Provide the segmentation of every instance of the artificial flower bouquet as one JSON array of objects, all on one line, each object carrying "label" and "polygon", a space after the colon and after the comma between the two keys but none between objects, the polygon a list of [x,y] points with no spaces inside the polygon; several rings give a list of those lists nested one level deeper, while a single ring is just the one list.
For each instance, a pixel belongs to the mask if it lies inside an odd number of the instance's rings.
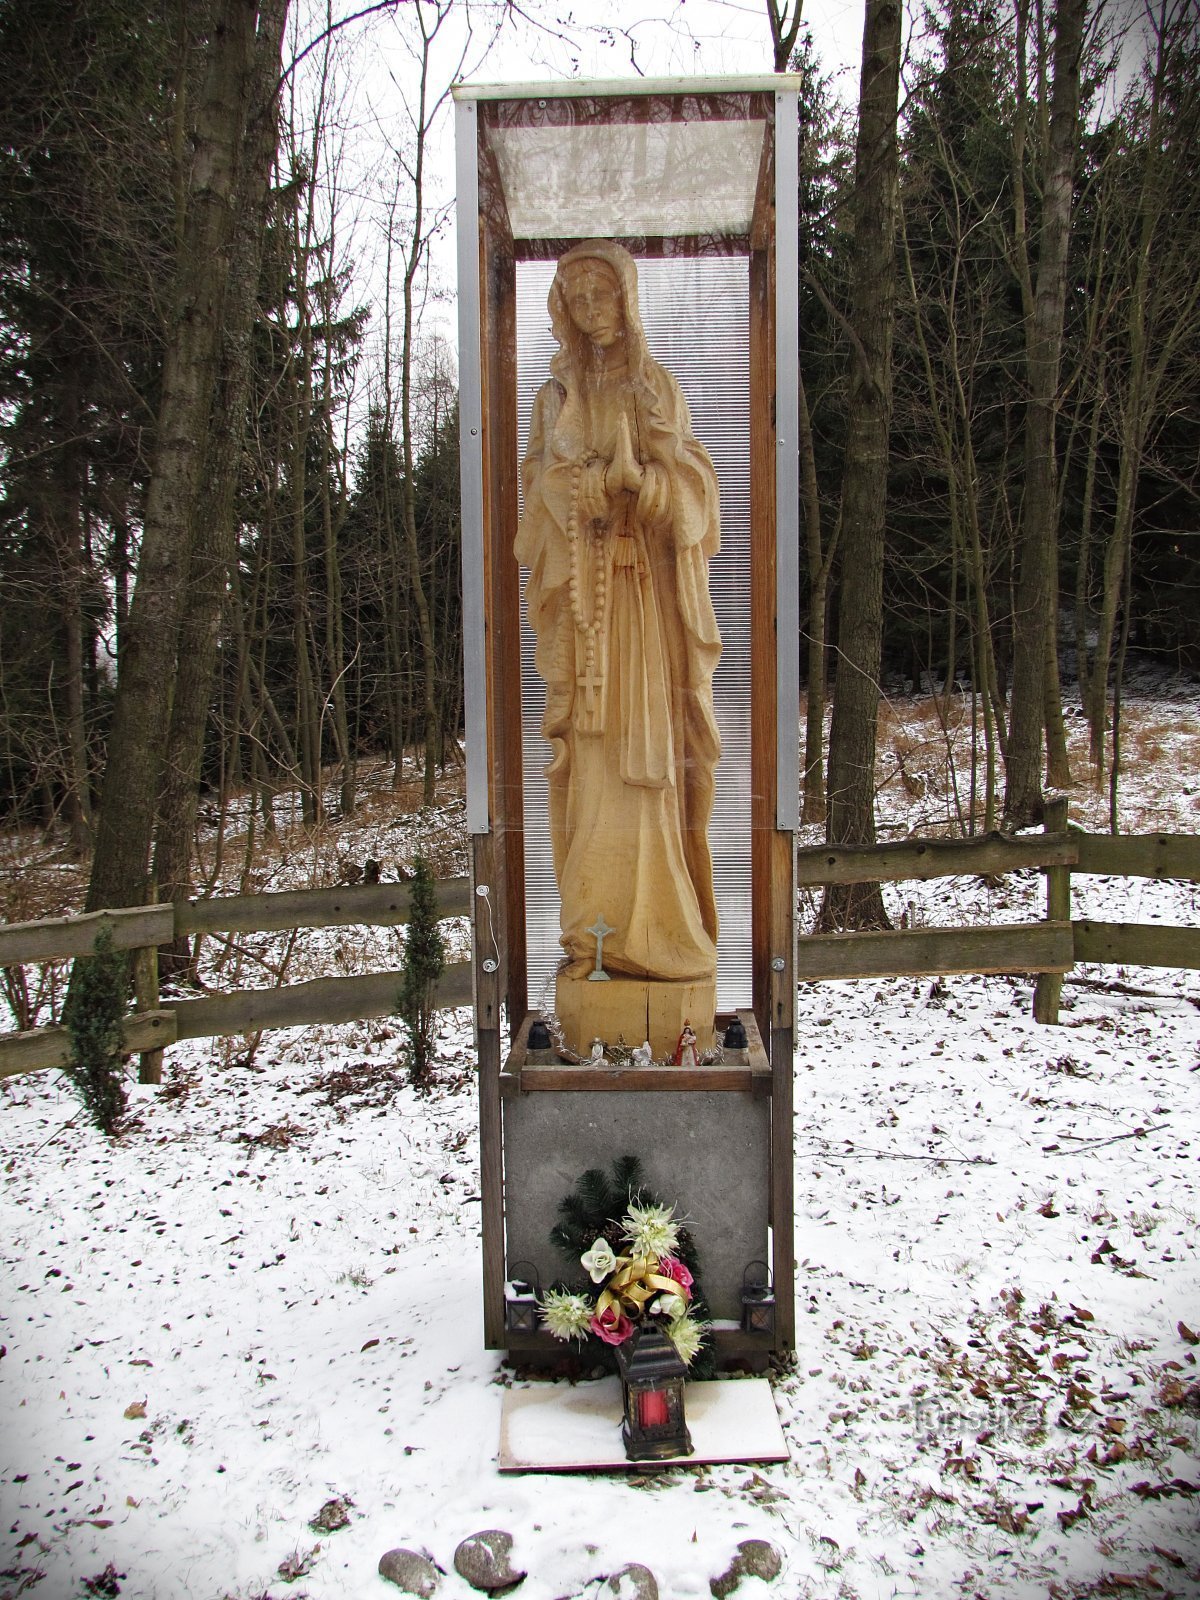
[{"label": "artificial flower bouquet", "polygon": [[711,1360],[711,1342],[696,1279],[695,1251],[687,1231],[675,1217],[675,1208],[646,1193],[636,1157],[622,1157],[614,1164],[611,1178],[600,1169],[587,1171],[559,1208],[562,1220],[551,1233],[552,1242],[586,1272],[590,1285],[577,1288],[557,1284],[541,1296],[541,1319],[552,1336],[563,1341],[595,1339],[611,1349],[624,1344],[653,1317],[689,1369],[703,1354]]}]

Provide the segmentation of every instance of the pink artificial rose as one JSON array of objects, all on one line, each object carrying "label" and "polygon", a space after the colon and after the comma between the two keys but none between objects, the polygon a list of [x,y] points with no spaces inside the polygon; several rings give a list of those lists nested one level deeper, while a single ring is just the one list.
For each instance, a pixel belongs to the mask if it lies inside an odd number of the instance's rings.
[{"label": "pink artificial rose", "polygon": [[666,1257],[661,1259],[659,1269],[662,1276],[670,1278],[679,1285],[685,1298],[689,1298],[694,1280],[688,1268],[678,1258]]},{"label": "pink artificial rose", "polygon": [[624,1343],[634,1332],[633,1324],[625,1314],[614,1307],[609,1307],[602,1314],[593,1316],[590,1321],[591,1331],[604,1342],[614,1346]]}]

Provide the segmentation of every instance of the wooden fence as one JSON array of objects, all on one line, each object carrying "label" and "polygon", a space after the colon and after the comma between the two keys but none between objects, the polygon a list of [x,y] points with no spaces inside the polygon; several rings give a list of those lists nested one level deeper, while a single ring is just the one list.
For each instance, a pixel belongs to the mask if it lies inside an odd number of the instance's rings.
[{"label": "wooden fence", "polygon": [[[400,971],[322,978],[294,984],[159,1003],[155,958],[158,946],[194,934],[273,932],[347,925],[398,926],[409,920],[408,885],[383,884],[227,897],[102,912],[0,926],[0,966],[90,955],[98,932],[108,927],[116,948],[131,951],[137,1008],[125,1021],[125,1048],[143,1054],[143,1081],[155,1081],[159,1063],[145,1058],[180,1040],[251,1033],[270,1028],[360,1020],[395,1013]],[[67,1063],[70,1054],[66,1028],[54,1026],[0,1036],[0,1077]],[[438,987],[438,1005],[442,1008],[472,1004],[470,963],[448,965]],[[465,877],[438,883],[438,908],[441,918],[470,915],[469,885]]]},{"label": "wooden fence", "polygon": [[[1200,837],[1189,835],[1108,836],[1068,830],[1065,801],[1048,807],[1047,832],[1015,838],[995,834],[976,840],[923,839],[868,847],[813,847],[797,852],[796,880],[799,887],[874,881],[924,881],[958,875],[1000,877],[1017,869],[1037,869],[1046,875],[1046,918],[1033,923],[802,936],[798,943],[796,981],[987,973],[1037,973],[1034,1012],[1040,1022],[1056,1022],[1062,977],[1078,961],[1200,970],[1200,928],[1071,920],[1070,876],[1081,873],[1200,881]],[[216,898],[0,926],[0,967],[88,955],[101,928],[110,928],[115,947],[132,951],[137,1009],[125,1021],[125,1047],[143,1054],[143,1079],[153,1081],[163,1047],[184,1039],[244,1034],[275,1027],[340,1023],[395,1013],[399,972],[321,978],[297,984],[159,1003],[154,963],[157,946],[194,934],[269,932],[346,925],[398,926],[409,920],[408,886],[391,884]],[[56,1026],[0,1036],[0,1077],[65,1064],[70,1053],[66,1029]],[[448,966],[437,992],[440,1008],[472,1003],[471,963]],[[438,907],[441,917],[469,916],[471,899],[466,878],[438,884]]]},{"label": "wooden fence", "polygon": [[1047,803],[1047,832],[1014,838],[996,833],[976,840],[926,839],[868,847],[816,847],[797,852],[797,885],[815,887],[831,883],[921,881],[957,875],[1000,877],[1013,870],[1035,868],[1046,875],[1046,919],[1035,923],[819,935],[799,939],[796,966],[797,981],[984,973],[1037,973],[1033,1013],[1040,1022],[1057,1023],[1062,978],[1078,961],[1200,970],[1200,928],[1071,920],[1070,883],[1073,873],[1200,881],[1200,837],[1189,835],[1110,836],[1068,829],[1065,800]]}]

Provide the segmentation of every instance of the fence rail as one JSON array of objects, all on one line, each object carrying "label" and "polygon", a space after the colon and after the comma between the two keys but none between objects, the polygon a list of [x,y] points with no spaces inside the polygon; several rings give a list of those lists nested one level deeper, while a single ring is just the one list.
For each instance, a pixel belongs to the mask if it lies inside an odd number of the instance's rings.
[{"label": "fence rail", "polygon": [[1081,832],[1077,835],[1080,853],[1078,870],[1085,873],[1119,876],[1135,876],[1162,879],[1200,880],[1200,837],[1189,835],[1116,836]]},{"label": "fence rail", "polygon": [[1068,972],[1074,961],[1071,923],[1045,922],[976,928],[925,928],[908,930],[838,933],[809,936],[798,941],[796,968],[798,981],[983,973]]},{"label": "fence rail", "polygon": [[[921,881],[957,875],[998,876],[1017,870],[1041,870],[1047,878],[1047,920],[987,927],[931,928],[806,936],[798,942],[797,981],[986,973],[1034,973],[1039,976],[1034,1008],[1038,1021],[1056,1022],[1061,979],[1077,961],[1200,970],[1200,928],[1071,920],[1069,894],[1072,873],[1200,881],[1200,836],[1163,834],[1111,837],[1067,828],[1064,802],[1048,809],[1047,832],[1014,838],[995,833],[975,840],[923,839],[861,847],[814,846],[797,852],[796,880],[800,886],[872,882]],[[398,926],[410,918],[407,885],[380,884],[233,896],[45,919],[0,927],[0,967],[89,955],[102,928],[110,929],[115,947],[133,952],[139,1006],[123,1024],[126,1050],[143,1053],[143,1078],[152,1073],[164,1047],[180,1040],[256,1032],[263,1029],[362,1020],[394,1013],[400,973],[393,971],[315,979],[295,984],[160,1003],[152,971],[155,947],[195,934],[274,932],[345,925]],[[65,1064],[70,1057],[67,1030],[55,1026],[0,1036],[0,1078]],[[471,1004],[471,963],[448,966],[436,994],[440,1008]],[[470,915],[469,880],[456,877],[437,884],[440,918]]]},{"label": "fence rail", "polygon": [[1083,920],[1073,924],[1075,960],[1081,962],[1200,970],[1200,929],[1167,925],[1111,923]]},{"label": "fence rail", "polygon": [[[409,913],[408,885],[400,883],[275,892],[267,894],[233,896],[182,902],[174,908],[175,936],[227,932],[245,933],[286,931],[295,928],[309,929],[343,925],[399,926],[407,922]],[[440,880],[437,885],[439,917],[446,918],[470,915],[469,881],[465,878]]]},{"label": "fence rail", "polygon": [[796,884],[807,887],[866,882],[917,881],[956,875],[998,876],[1023,868],[1041,869],[1055,865],[1073,866],[1079,859],[1078,835],[1063,832],[1014,838],[994,833],[975,839],[917,839],[871,846],[814,846],[797,851]]},{"label": "fence rail", "polygon": [[915,881],[955,875],[999,876],[1014,870],[1065,866],[1079,873],[1200,881],[1200,837],[1189,835],[1112,836],[1067,829],[1015,837],[993,833],[974,839],[915,839],[870,846],[813,846],[797,851],[797,883],[803,887],[864,882]]},{"label": "fence rail", "polygon": [[175,916],[170,904],[51,918],[0,926],[0,967],[88,955],[93,952],[95,939],[105,928],[111,932],[115,949],[129,950],[169,943],[175,938]]},{"label": "fence rail", "polygon": [[[409,921],[409,887],[402,883],[327,888],[222,897],[53,918],[0,927],[0,966],[90,955],[97,935],[107,927],[116,948],[133,951],[139,1008],[124,1020],[126,1051],[143,1054],[143,1081],[157,1081],[162,1049],[183,1039],[250,1033],[269,1028],[343,1023],[395,1013],[399,971],[322,978],[271,988],[237,991],[160,1005],[156,978],[146,980],[146,968],[157,947],[192,934],[272,932],[351,925],[398,926]],[[67,1029],[58,1025],[0,1037],[0,1078],[40,1069],[65,1066],[71,1053]],[[438,989],[437,1004],[442,1008],[471,1004],[470,963],[448,966]],[[442,919],[470,913],[469,880],[455,877],[438,883],[438,912]]]}]

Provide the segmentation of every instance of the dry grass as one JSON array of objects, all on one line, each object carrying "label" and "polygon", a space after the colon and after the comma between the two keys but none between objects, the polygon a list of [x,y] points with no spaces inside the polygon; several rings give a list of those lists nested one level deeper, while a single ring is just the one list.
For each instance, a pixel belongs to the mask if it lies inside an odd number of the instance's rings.
[{"label": "dry grass", "polygon": [[91,861],[78,862],[42,843],[38,834],[29,830],[19,830],[8,834],[0,834],[0,919],[6,922],[28,921],[58,915],[83,905]]},{"label": "dry grass", "polygon": [[465,773],[453,764],[437,775],[434,808],[423,806],[423,779],[416,761],[407,762],[400,784],[394,784],[392,764],[376,761],[362,764],[357,773],[357,806],[353,818],[339,818],[334,768],[326,773],[326,818],[314,827],[303,822],[297,794],[279,795],[275,806],[276,832],[265,832],[260,815],[251,834],[248,825],[249,793],[232,794],[222,842],[222,859],[218,873],[216,833],[211,830],[200,840],[199,857],[205,876],[219,878],[219,892],[265,890],[284,873],[295,888],[298,871],[307,887],[325,887],[358,880],[368,860],[378,861],[385,882],[410,876],[414,853],[423,852],[439,878],[465,873],[462,830],[455,814],[465,800]]},{"label": "dry grass", "polygon": [[[945,698],[929,696],[880,701],[877,726],[876,791],[881,833],[957,833],[968,820],[972,766],[971,696],[958,694]],[[1122,831],[1194,831],[1200,824],[1200,726],[1192,700],[1165,711],[1160,700],[1130,700],[1123,709],[1118,814]],[[1101,832],[1109,829],[1108,771],[1098,777],[1089,758],[1089,728],[1078,703],[1063,707],[1072,782],[1068,790],[1072,822]],[[977,826],[982,826],[985,752],[981,721],[974,731]],[[996,778],[998,804],[1002,801],[1004,775],[1001,763]]]}]

